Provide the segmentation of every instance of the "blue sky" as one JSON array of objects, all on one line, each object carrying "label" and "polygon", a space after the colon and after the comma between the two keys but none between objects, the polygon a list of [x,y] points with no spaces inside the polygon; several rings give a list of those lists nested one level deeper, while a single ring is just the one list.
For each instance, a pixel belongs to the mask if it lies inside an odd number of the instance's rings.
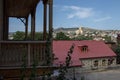
[{"label": "blue sky", "polygon": [[[54,28],[65,27],[81,27],[81,26],[93,28],[98,29],[113,29],[115,30],[120,29],[120,0],[53,0],[54,3],[53,8],[54,6],[53,13],[53,26]],[[36,31],[42,31],[43,19],[43,7],[42,3],[39,3],[38,7],[37,5],[36,22]],[[19,21],[21,20],[11,19],[10,20],[10,31],[20,30],[24,30],[24,25]],[[29,30],[30,28],[30,24],[29,25]],[[29,22],[30,23],[30,19]]]}]

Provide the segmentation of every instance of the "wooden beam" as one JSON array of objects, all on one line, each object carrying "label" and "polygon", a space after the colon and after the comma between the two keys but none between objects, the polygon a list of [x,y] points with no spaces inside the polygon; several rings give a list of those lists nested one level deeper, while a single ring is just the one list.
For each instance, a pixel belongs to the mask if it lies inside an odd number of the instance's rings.
[{"label": "wooden beam", "polygon": [[[3,76],[4,80],[20,80],[21,76],[21,68],[23,67],[17,67],[19,68],[15,67],[10,67],[12,68],[8,67],[4,67],[2,70],[0,67],[0,75]],[[51,72],[55,69],[57,68],[51,67],[46,67],[48,66],[44,67],[42,67],[40,66],[36,68],[36,71],[37,77],[40,77],[40,75],[44,75],[50,73]],[[32,67],[27,67],[25,70],[25,78],[29,78],[31,76],[33,68],[32,70]],[[30,80],[28,79],[23,79],[26,80]],[[37,80],[38,80],[38,79],[37,78]]]}]

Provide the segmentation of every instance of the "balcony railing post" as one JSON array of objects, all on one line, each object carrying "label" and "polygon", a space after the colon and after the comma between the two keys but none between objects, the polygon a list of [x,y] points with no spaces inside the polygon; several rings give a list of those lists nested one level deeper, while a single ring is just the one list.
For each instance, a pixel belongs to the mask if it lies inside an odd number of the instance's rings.
[{"label": "balcony railing post", "polygon": [[34,62],[34,57],[37,65],[38,63],[38,66],[43,65],[45,62],[45,55],[46,57],[45,51],[46,45],[45,47],[46,42],[45,41],[41,42],[43,41],[0,41],[1,46],[0,59],[0,66],[12,66],[10,67],[15,66],[19,66],[19,67],[25,63],[27,64],[24,64],[28,66],[26,67],[30,67],[32,63],[33,64]]},{"label": "balcony railing post", "polygon": [[31,51],[30,53],[31,49],[30,50],[31,47],[29,42],[28,44],[28,65],[29,67],[31,63],[29,62],[31,61],[30,59],[30,55]]}]

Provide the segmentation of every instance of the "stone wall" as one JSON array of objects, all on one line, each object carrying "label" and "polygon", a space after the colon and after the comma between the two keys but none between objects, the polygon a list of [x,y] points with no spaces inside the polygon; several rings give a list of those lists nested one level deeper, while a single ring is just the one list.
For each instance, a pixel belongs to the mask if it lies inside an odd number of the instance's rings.
[{"label": "stone wall", "polygon": [[87,59],[81,60],[81,61],[83,64],[83,66],[81,67],[89,69],[94,69],[107,68],[107,67],[116,65],[116,57],[108,57],[106,58],[101,58]]}]

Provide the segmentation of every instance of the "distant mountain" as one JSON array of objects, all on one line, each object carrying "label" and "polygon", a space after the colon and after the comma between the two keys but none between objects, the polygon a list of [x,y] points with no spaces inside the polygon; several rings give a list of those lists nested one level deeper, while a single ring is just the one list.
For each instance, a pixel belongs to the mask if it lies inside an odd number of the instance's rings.
[{"label": "distant mountain", "polygon": [[58,29],[54,29],[55,34],[56,33],[61,32],[74,31],[78,30],[80,28],[56,28]]},{"label": "distant mountain", "polygon": [[80,28],[84,31],[88,31],[92,32],[97,31],[107,32],[120,31],[120,30],[103,30],[97,29],[86,27],[82,27],[70,28],[65,28],[61,27],[61,28],[54,29],[54,33],[62,32],[73,31],[79,30]]},{"label": "distant mountain", "polygon": [[79,27],[83,30],[88,31],[100,31],[98,29],[88,28],[90,27]]}]

